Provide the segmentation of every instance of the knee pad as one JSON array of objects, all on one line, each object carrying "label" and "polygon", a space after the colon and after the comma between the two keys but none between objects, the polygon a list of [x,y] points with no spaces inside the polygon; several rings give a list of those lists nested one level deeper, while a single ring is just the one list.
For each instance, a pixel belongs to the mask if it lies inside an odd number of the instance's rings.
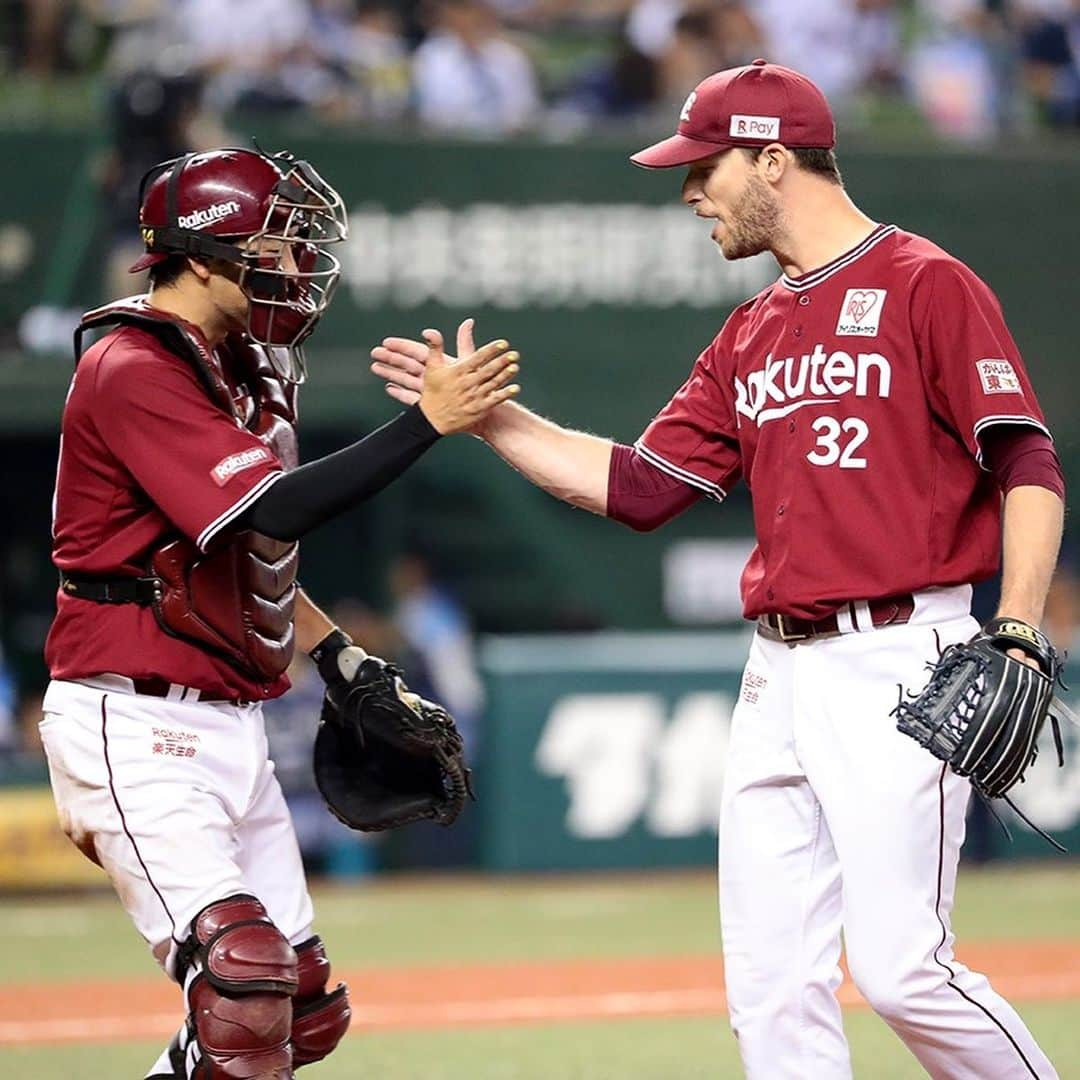
[{"label": "knee pad", "polygon": [[329,994],[326,989],[330,973],[330,965],[320,938],[315,936],[296,946],[298,961],[298,989],[293,1000],[292,1039],[294,1066],[298,1067],[322,1060],[334,1050],[348,1029],[351,1016],[347,986],[341,982]]},{"label": "knee pad", "polygon": [[252,896],[238,895],[208,905],[195,919],[181,958],[186,970],[184,986],[189,1013],[188,1023],[198,1050],[199,1061],[190,1074],[208,1080],[241,1080],[268,1075],[291,1076],[292,997],[298,989],[298,963],[295,951],[269,918],[262,904]]}]

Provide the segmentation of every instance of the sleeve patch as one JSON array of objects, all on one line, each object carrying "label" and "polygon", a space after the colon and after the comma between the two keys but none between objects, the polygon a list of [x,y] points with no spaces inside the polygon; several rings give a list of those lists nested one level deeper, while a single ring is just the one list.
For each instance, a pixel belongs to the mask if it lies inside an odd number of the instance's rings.
[{"label": "sleeve patch", "polygon": [[977,360],[976,365],[984,393],[988,394],[1003,393],[1023,393],[1023,389],[1019,378],[1010,362],[1004,359],[988,359]]},{"label": "sleeve patch", "polygon": [[255,447],[250,449],[229,455],[223,459],[210,470],[210,474],[216,485],[222,487],[238,473],[261,463],[272,460],[272,455],[267,447]]}]

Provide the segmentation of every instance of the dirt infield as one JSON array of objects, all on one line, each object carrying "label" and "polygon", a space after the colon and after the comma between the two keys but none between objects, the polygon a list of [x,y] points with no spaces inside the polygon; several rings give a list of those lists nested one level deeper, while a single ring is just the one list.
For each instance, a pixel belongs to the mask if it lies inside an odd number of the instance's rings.
[{"label": "dirt infield", "polygon": [[[685,1016],[719,1014],[726,1008],[720,957],[653,958],[421,968],[355,969],[342,974],[351,985],[355,1007],[355,1030],[423,1029],[644,1016]],[[0,987],[0,1045],[167,1038],[178,1025],[181,1009],[178,989],[163,978],[142,980],[21,984]],[[1074,940],[967,945],[962,955],[967,965],[988,973],[998,991],[1015,1002],[1080,997],[1080,944]],[[850,981],[839,992],[844,1006],[866,1007]]]}]

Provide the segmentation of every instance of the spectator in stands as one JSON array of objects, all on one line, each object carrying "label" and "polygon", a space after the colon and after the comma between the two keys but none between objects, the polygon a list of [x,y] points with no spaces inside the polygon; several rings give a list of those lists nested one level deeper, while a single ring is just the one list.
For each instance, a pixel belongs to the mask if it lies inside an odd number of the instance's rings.
[{"label": "spectator in stands", "polygon": [[728,0],[720,3],[684,3],[684,11],[675,22],[670,40],[660,57],[660,78],[662,99],[668,102],[681,105],[689,89],[714,72],[749,63],[766,52],[767,46],[757,23],[751,15],[747,5],[739,0]]},{"label": "spectator in stands", "polygon": [[391,0],[313,0],[312,41],[316,54],[338,81],[340,94],[333,110],[344,117],[365,122],[379,122],[397,119],[407,112],[410,101],[410,61],[401,17]]},{"label": "spectator in stands", "polygon": [[1053,126],[1080,126],[1080,0],[1056,0],[1052,3],[1023,0],[1021,7],[1022,46],[1024,65],[1024,82],[1044,118]]},{"label": "spectator in stands", "polygon": [[587,125],[581,121],[628,118],[651,109],[659,98],[659,75],[657,61],[639,50],[629,39],[624,25],[615,38],[613,55],[586,69],[570,86],[556,108],[554,129],[569,132]]},{"label": "spectator in stands", "polygon": [[796,68],[814,80],[830,100],[841,107],[882,70],[899,67],[899,14],[897,0],[799,0],[796,13],[790,0],[750,0],[749,7],[762,28],[767,44],[766,58]]},{"label": "spectator in stands", "polygon": [[18,749],[21,739],[18,724],[17,695],[14,675],[5,660],[3,650],[0,646],[0,754]]},{"label": "spectator in stands", "polygon": [[413,81],[417,114],[422,123],[434,129],[492,136],[508,134],[525,129],[536,119],[540,106],[537,82],[531,61],[521,48],[507,39],[494,11],[484,0],[436,0],[433,33],[417,48],[413,62]]},{"label": "spectator in stands", "polygon": [[196,69],[206,77],[208,100],[212,107],[223,111],[233,107],[265,111],[280,111],[317,106],[335,94],[334,79],[315,58],[311,42],[311,12],[305,0],[229,0],[226,6],[219,0],[178,0],[171,9],[171,22],[193,53]]},{"label": "spectator in stands", "polygon": [[471,753],[475,753],[475,742],[484,701],[483,686],[477,669],[472,634],[467,614],[451,593],[433,579],[430,563],[421,554],[411,553],[398,557],[390,569],[390,584],[395,600],[393,618],[395,626],[405,644],[418,657],[430,683],[430,696],[444,704],[454,717]]},{"label": "spectator in stands", "polygon": [[627,38],[634,47],[643,54],[658,61],[671,43],[675,33],[676,24],[687,9],[686,0],[635,0],[630,9],[627,21]]},{"label": "spectator in stands", "polygon": [[124,74],[108,87],[107,106],[110,146],[102,168],[102,192],[109,243],[106,273],[106,296],[100,299],[118,298],[145,288],[145,277],[132,277],[126,270],[145,248],[133,223],[139,200],[139,186],[145,172],[157,163],[199,148],[195,127],[199,112],[201,82],[196,76],[184,70],[166,71],[143,67]]},{"label": "spectator in stands", "polygon": [[4,22],[11,22],[11,30],[21,38],[22,66],[35,76],[46,77],[52,74],[59,68],[62,54],[62,32],[65,12],[69,5],[65,0],[23,0],[23,4],[15,3],[4,15]]},{"label": "spectator in stands", "polygon": [[925,33],[910,51],[907,64],[912,96],[931,126],[943,136],[969,141],[989,139],[1001,128],[1006,107],[1003,96],[1008,89],[995,48],[997,34],[1002,26],[1000,13],[991,11],[984,0],[918,0]]}]

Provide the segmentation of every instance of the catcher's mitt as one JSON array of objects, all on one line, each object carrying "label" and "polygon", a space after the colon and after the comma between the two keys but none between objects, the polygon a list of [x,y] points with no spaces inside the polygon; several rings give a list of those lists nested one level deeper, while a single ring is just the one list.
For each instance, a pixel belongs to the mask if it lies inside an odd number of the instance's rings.
[{"label": "catcher's mitt", "polygon": [[458,817],[467,796],[473,796],[470,770],[465,766],[463,742],[450,715],[440,706],[409,692],[398,669],[373,656],[364,656],[349,681],[342,677],[329,679],[314,749],[314,769],[317,785],[330,810],[349,827],[365,831],[379,831],[427,819],[449,826]]},{"label": "catcher's mitt", "polygon": [[[1059,765],[1065,764],[1058,718],[1050,713],[1055,684],[1059,680],[1062,662],[1045,634],[1017,619],[993,619],[969,642],[947,646],[936,663],[929,665],[932,673],[927,687],[917,696],[902,698],[893,713],[898,717],[898,730],[910,736],[962,776],[968,777],[975,790],[987,799],[1005,797],[1037,757],[1037,739],[1049,714]],[[1039,664],[1037,669],[1006,654],[1008,649],[1020,649]]]}]

